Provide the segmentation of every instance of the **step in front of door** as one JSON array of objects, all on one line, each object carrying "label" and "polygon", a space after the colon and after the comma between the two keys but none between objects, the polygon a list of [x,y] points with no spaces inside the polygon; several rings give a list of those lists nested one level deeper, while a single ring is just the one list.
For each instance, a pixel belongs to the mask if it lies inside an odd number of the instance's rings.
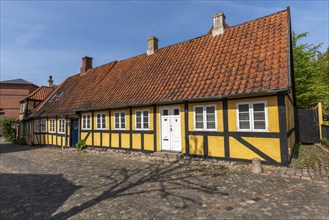
[{"label": "step in front of door", "polygon": [[182,158],[183,156],[184,155],[180,152],[174,152],[162,151],[158,151],[153,154],[154,157],[159,157],[157,158],[165,159],[170,161],[174,160],[178,160]]}]

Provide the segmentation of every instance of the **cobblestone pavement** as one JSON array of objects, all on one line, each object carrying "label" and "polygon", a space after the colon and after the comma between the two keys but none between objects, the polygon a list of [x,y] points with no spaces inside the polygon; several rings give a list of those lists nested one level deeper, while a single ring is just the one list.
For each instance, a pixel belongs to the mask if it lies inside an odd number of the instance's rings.
[{"label": "cobblestone pavement", "polygon": [[4,144],[0,146],[0,167],[1,171],[0,186],[0,219],[106,219],[110,218],[117,219],[189,219],[253,219],[257,218],[270,219],[329,219],[329,205],[328,184],[298,179],[269,175],[254,175],[247,171],[229,170],[220,165],[206,166],[191,160],[182,160],[170,163],[152,159],[131,160],[128,156],[120,158],[117,154],[111,155],[96,154],[92,153],[85,155],[74,150],[63,150],[52,148],[41,148]]}]

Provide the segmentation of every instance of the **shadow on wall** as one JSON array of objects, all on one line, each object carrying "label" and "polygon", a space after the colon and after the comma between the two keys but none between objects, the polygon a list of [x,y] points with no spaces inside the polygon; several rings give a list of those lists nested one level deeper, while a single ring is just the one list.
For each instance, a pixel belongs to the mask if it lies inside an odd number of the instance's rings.
[{"label": "shadow on wall", "polygon": [[[10,216],[15,219],[26,219],[30,218],[34,219],[39,212],[40,214],[39,218],[50,218],[51,214],[55,212],[79,187],[68,181],[60,175],[53,175],[45,174],[41,175],[37,174],[16,174],[0,173],[0,209],[1,207],[0,219],[6,219]],[[10,212],[10,210],[14,213],[6,213],[6,210]],[[12,216],[16,213],[16,217]]]}]

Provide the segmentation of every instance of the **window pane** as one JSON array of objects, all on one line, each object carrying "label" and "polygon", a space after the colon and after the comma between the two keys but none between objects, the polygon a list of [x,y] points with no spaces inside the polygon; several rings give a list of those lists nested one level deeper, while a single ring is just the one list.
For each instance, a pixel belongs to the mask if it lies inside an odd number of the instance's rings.
[{"label": "window pane", "polygon": [[265,113],[263,112],[255,112],[254,115],[254,120],[265,120]]},{"label": "window pane", "polygon": [[254,128],[257,129],[266,129],[265,121],[255,121],[254,124]]},{"label": "window pane", "polygon": [[249,121],[240,121],[239,124],[240,129],[250,129],[250,126]]},{"label": "window pane", "polygon": [[136,111],[136,117],[141,117],[141,111]]},{"label": "window pane", "polygon": [[174,115],[179,115],[179,109],[174,109]]},{"label": "window pane", "polygon": [[253,107],[254,111],[264,111],[265,108],[264,103],[256,103],[258,104],[253,104]]},{"label": "window pane", "polygon": [[199,129],[203,129],[203,122],[196,122],[196,128]]},{"label": "window pane", "polygon": [[249,112],[249,105],[247,104],[241,104],[237,107],[239,108],[239,112]]},{"label": "window pane", "polygon": [[141,129],[141,122],[137,122],[136,124],[136,128],[139,129]]},{"label": "window pane", "polygon": [[145,122],[142,124],[144,125],[144,129],[148,129],[148,124],[149,123]]},{"label": "window pane", "polygon": [[207,129],[215,129],[215,122],[207,122]]},{"label": "window pane", "polygon": [[215,122],[215,114],[207,114],[207,115],[206,119],[207,117],[207,122],[212,121],[210,122]]},{"label": "window pane", "polygon": [[164,116],[168,115],[168,110],[163,110],[163,114]]},{"label": "window pane", "polygon": [[215,112],[215,107],[206,107],[206,110],[207,114],[212,113],[214,114]]},{"label": "window pane", "polygon": [[143,111],[143,116],[146,117],[144,116],[148,117],[148,111]]},{"label": "window pane", "polygon": [[198,114],[203,114],[203,107],[196,107],[195,109],[195,113]]},{"label": "window pane", "polygon": [[239,120],[249,120],[249,113],[239,113]]},{"label": "window pane", "polygon": [[197,114],[195,115],[196,119],[195,117],[196,122],[203,122],[203,115],[202,114],[200,115]]}]

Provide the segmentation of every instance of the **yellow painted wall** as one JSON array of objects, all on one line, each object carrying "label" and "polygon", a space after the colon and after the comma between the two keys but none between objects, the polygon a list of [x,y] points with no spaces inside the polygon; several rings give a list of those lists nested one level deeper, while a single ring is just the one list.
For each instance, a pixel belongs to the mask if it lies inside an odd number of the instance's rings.
[{"label": "yellow painted wall", "polygon": [[110,145],[109,139],[110,135],[109,133],[103,133],[102,136],[103,134],[102,141],[102,146],[107,147],[111,146]]},{"label": "yellow painted wall", "polygon": [[147,150],[154,151],[154,139],[153,134],[144,134],[144,150]]},{"label": "yellow painted wall", "polygon": [[94,134],[94,146],[101,146],[100,140],[100,136],[101,134],[99,132],[95,131]]},{"label": "yellow painted wall", "polygon": [[121,134],[121,146],[122,148],[126,148],[126,149],[130,148],[130,134]]},{"label": "yellow painted wall", "polygon": [[[133,149],[141,149],[141,134],[133,134],[133,145],[132,143]],[[145,136],[144,137],[145,139]]]},{"label": "yellow painted wall", "polygon": [[190,135],[189,138],[189,148],[190,154],[199,155],[203,155],[204,153],[204,147],[203,140],[203,136],[197,135]]},{"label": "yellow painted wall", "polygon": [[278,162],[281,162],[280,139],[278,138],[263,138],[247,137],[243,137],[244,141],[245,140],[261,151],[265,154],[273,159]]},{"label": "yellow painted wall", "polygon": [[277,98],[276,96],[272,96],[270,97],[252,98],[233,100],[228,100],[228,119],[229,131],[237,131],[237,117],[236,104],[240,102],[259,101],[267,101],[268,113],[268,120],[269,132],[279,132],[279,122],[278,115]]},{"label": "yellow painted wall", "polygon": [[218,136],[209,136],[208,139],[208,156],[217,157],[225,157],[224,141],[224,137]]},{"label": "yellow painted wall", "polygon": [[216,107],[216,113],[217,127],[217,131],[222,132],[223,130],[223,119],[222,102],[220,101],[216,101],[218,102],[210,102],[194,103],[190,103],[188,104],[189,118],[189,131],[194,131],[194,112],[194,108],[195,106],[210,105],[215,105]]},{"label": "yellow painted wall", "polygon": [[112,136],[112,146],[110,147],[118,148],[119,146],[119,134],[117,134],[113,133]]},{"label": "yellow painted wall", "polygon": [[241,159],[245,159],[250,160],[256,157],[256,158],[260,158],[261,160],[265,160],[257,154],[252,151],[238,141],[234,138],[233,137],[229,137],[230,147],[230,157],[232,158]]},{"label": "yellow painted wall", "polygon": [[84,140],[87,136],[86,143],[87,146],[91,146],[92,144],[92,135],[91,131],[89,135],[87,138],[88,132],[81,132],[81,140]]}]

